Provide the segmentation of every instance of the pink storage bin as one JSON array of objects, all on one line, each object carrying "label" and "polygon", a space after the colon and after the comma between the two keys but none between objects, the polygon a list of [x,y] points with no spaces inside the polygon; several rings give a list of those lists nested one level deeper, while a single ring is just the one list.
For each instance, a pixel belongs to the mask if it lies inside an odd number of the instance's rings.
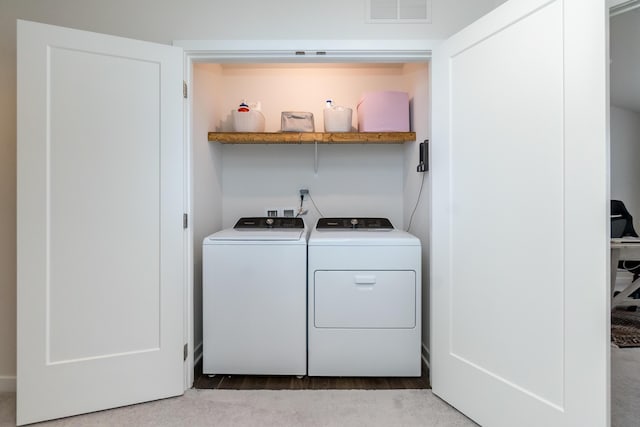
[{"label": "pink storage bin", "polygon": [[409,100],[408,93],[397,91],[379,91],[365,93],[358,104],[357,108],[358,130],[361,132],[410,132],[409,113]]}]

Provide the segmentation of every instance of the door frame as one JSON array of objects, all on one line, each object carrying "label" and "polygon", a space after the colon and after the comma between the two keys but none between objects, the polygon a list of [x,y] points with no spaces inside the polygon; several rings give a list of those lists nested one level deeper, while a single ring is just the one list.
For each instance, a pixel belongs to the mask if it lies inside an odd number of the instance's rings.
[{"label": "door frame", "polygon": [[[187,98],[184,107],[184,128],[185,148],[186,192],[189,221],[186,256],[187,267],[186,278],[188,285],[184,292],[185,296],[185,338],[187,336],[188,354],[185,366],[185,390],[194,384],[194,366],[202,358],[202,343],[195,343],[194,326],[194,288],[195,284],[194,265],[194,244],[193,201],[194,186],[193,155],[194,150],[192,122],[194,115],[192,90],[194,82],[193,71],[194,65],[198,63],[236,64],[245,63],[265,64],[272,63],[353,63],[362,62],[378,63],[401,62],[431,62],[432,50],[442,41],[425,39],[416,40],[221,40],[174,40],[172,45],[182,47],[184,54],[184,82],[187,88]],[[429,102],[431,115],[431,96],[432,76],[429,72]],[[430,344],[421,342],[423,349]],[[428,279],[428,275],[423,275],[423,281]],[[321,56],[316,52],[325,52]]]}]

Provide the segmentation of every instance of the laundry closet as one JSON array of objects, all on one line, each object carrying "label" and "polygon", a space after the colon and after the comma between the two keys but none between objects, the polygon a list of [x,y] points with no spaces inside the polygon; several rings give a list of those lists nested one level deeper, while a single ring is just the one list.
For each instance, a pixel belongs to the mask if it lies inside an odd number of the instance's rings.
[{"label": "laundry closet", "polygon": [[[167,46],[25,21],[18,22],[17,285],[17,421],[22,424],[179,395],[192,386],[193,362],[201,352],[201,238],[246,215],[264,216],[266,209],[298,208],[300,189],[309,189],[305,219],[311,225],[320,214],[388,217],[398,229],[408,229],[422,240],[423,344],[428,344],[432,392],[482,425],[521,424],[524,418],[533,425],[607,425],[609,385],[608,284],[608,125],[605,9],[599,2],[511,0],[445,41],[305,40],[227,40]],[[313,112],[318,131],[326,98],[355,110],[360,95],[369,90],[400,90],[409,93],[411,127],[416,141],[388,144],[351,143],[347,144],[225,144],[208,134],[225,130],[231,113],[241,101],[261,102],[268,132],[276,132],[281,111]],[[430,172],[417,173],[419,142],[430,138]],[[335,71],[345,79],[329,78]]]},{"label": "laundry closet", "polygon": [[[423,241],[423,265],[428,265],[429,180],[428,173],[417,172],[420,142],[430,138],[430,71],[427,53],[407,61],[384,59],[359,60],[357,52],[349,63],[344,58],[319,61],[317,55],[297,55],[292,51],[288,62],[276,62],[272,59],[249,63],[245,60],[194,62],[190,87],[192,127],[192,210],[194,265],[194,342],[196,359],[202,339],[201,291],[202,287],[202,239],[213,232],[232,227],[240,217],[267,215],[267,210],[277,210],[282,217],[283,208],[298,211],[301,203],[299,189],[308,189],[310,197],[304,199],[302,209],[306,212],[302,217],[310,229],[320,217],[344,216],[387,217],[397,229],[408,230]],[[218,132],[233,132],[232,113],[243,100],[249,103],[260,102],[265,121],[265,132],[280,133],[282,111],[300,111],[313,113],[315,132],[324,132],[323,111],[327,98],[335,104],[353,109],[352,132],[358,132],[357,106],[364,93],[376,91],[399,91],[408,93],[410,128],[416,137],[374,141],[356,137],[347,143],[328,143],[322,142],[288,143],[284,141],[260,141],[251,136],[246,141],[232,142],[219,139]],[[428,343],[428,307],[423,301],[422,343]],[[428,275],[424,275],[422,287],[425,288]]]}]

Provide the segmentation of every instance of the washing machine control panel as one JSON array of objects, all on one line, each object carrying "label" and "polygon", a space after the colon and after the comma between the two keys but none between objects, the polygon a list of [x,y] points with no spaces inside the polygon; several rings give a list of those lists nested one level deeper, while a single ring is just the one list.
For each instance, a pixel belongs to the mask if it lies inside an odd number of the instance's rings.
[{"label": "washing machine control panel", "polygon": [[233,229],[304,229],[304,223],[301,218],[287,217],[243,217],[238,220]]}]

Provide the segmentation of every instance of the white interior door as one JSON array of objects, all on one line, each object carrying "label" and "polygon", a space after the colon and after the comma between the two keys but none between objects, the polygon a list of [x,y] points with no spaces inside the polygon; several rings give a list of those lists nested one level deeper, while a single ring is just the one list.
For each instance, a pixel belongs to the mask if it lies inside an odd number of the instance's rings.
[{"label": "white interior door", "polygon": [[185,232],[183,226],[185,175],[182,122],[182,49],[29,22],[18,21],[18,132],[17,157],[18,311],[17,422],[22,424],[183,394],[183,292],[185,288]]},{"label": "white interior door", "polygon": [[432,391],[483,426],[607,426],[609,393],[608,208],[608,84],[607,13],[604,1],[560,0],[511,0],[451,38],[434,53],[434,129],[432,149],[433,217],[432,223],[431,332]]}]

